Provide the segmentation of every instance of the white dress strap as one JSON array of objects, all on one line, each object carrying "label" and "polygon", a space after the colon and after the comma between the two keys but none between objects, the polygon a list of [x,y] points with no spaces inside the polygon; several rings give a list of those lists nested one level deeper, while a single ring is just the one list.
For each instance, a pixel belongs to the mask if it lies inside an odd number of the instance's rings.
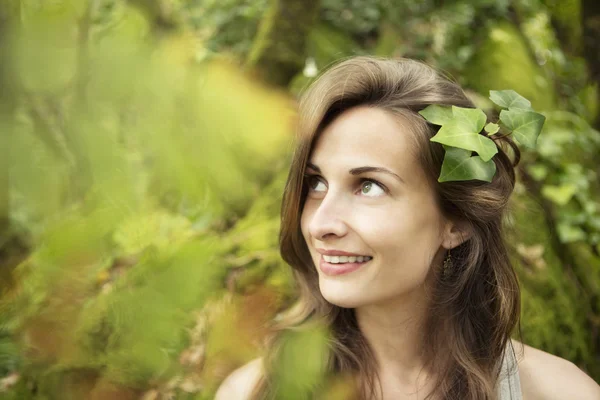
[{"label": "white dress strap", "polygon": [[512,344],[509,342],[506,347],[499,379],[498,398],[501,400],[523,400],[521,389],[519,374],[518,365]]}]

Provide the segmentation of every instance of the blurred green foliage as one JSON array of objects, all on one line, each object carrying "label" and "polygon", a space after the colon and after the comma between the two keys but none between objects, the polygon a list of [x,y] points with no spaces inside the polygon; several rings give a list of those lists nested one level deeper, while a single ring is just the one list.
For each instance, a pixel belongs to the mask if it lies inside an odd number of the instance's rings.
[{"label": "blurred green foliage", "polygon": [[190,1],[188,6],[190,23],[204,41],[205,50],[216,54],[227,52],[237,55],[246,54],[250,51],[253,39],[257,32],[259,23],[269,4],[267,0],[229,0],[223,1],[212,0],[208,1]]},{"label": "blurred green foliage", "polygon": [[[263,35],[269,43],[254,43],[264,19],[301,6],[298,1],[102,0],[7,0],[0,5],[0,78],[0,122],[3,157],[9,165],[3,190],[10,200],[2,218],[10,222],[0,244],[19,249],[6,235],[17,236],[24,247],[18,257],[1,259],[15,280],[3,282],[0,300],[0,397],[8,399],[209,399],[228,372],[257,356],[270,321],[295,298],[291,274],[278,255],[279,208],[289,162],[295,117],[293,96],[329,64],[342,57],[363,54],[420,58],[445,70],[469,90],[468,94],[485,109],[489,89],[516,89],[546,115],[547,123],[536,150],[525,152],[509,222],[509,244],[523,288],[522,328],[525,342],[573,361],[600,380],[600,208],[596,156],[600,151],[600,135],[593,125],[598,115],[598,83],[589,80],[585,59],[576,51],[581,41],[579,2],[571,0],[389,1],[321,0],[317,15],[296,19],[311,22],[304,41],[288,40],[287,35]],[[276,376],[282,391],[298,393],[321,384],[327,332],[319,326],[282,337],[281,374]],[[257,71],[240,71],[240,67],[274,65],[247,62],[265,55],[255,49],[292,48],[306,60],[283,87],[268,90],[256,81]],[[343,386],[332,384],[324,398],[344,398]],[[288,376],[291,371],[304,371],[304,381]],[[262,71],[262,77],[278,71]]]}]

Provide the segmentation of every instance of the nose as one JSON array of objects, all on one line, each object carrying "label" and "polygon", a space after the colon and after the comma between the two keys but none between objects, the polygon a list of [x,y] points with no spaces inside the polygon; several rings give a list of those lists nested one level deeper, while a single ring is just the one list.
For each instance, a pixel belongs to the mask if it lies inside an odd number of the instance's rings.
[{"label": "nose", "polygon": [[322,241],[329,239],[346,236],[349,229],[346,220],[351,210],[350,205],[339,196],[335,197],[331,191],[325,197],[318,205],[315,204],[311,214],[309,216],[309,221],[308,230],[311,236],[316,239]]}]

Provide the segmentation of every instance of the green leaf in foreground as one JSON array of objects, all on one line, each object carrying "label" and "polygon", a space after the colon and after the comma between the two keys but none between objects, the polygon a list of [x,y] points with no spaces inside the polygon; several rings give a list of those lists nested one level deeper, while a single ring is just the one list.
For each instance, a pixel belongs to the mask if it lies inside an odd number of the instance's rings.
[{"label": "green leaf in foreground", "polygon": [[485,161],[479,156],[472,156],[471,151],[450,147],[446,147],[446,151],[440,175],[438,179],[439,182],[455,181],[476,180],[491,182],[496,170],[496,164],[491,160]]},{"label": "green leaf in foreground", "polygon": [[442,125],[448,122],[454,118],[452,108],[448,106],[444,106],[433,104],[418,112],[427,120],[427,121],[435,125]]},{"label": "green leaf in foreground", "polygon": [[477,152],[480,157],[485,161],[489,161],[498,151],[496,144],[489,138],[480,134],[485,124],[486,117],[483,111],[479,109],[474,109],[462,108],[453,106],[452,109],[454,118],[443,125],[435,136],[429,140],[440,143],[444,145]]},{"label": "green leaf in foreground", "polygon": [[541,114],[533,111],[529,111],[515,109],[511,110],[502,110],[500,114],[500,120],[512,133],[518,142],[529,148],[534,148],[538,137],[545,121],[545,117]]},{"label": "green leaf in foreground", "polygon": [[316,325],[295,331],[290,331],[283,335],[274,377],[279,394],[277,398],[292,399],[308,399],[311,392],[315,390],[323,380],[326,371],[328,344],[328,332],[325,326]]},{"label": "green leaf in foreground", "polygon": [[484,128],[485,130],[488,134],[488,136],[497,133],[499,130],[499,125],[494,123],[488,123]]},{"label": "green leaf in foreground", "polygon": [[532,110],[530,101],[523,97],[513,90],[502,90],[500,91],[490,90],[490,99],[496,104],[502,107],[510,109],[515,109]]}]

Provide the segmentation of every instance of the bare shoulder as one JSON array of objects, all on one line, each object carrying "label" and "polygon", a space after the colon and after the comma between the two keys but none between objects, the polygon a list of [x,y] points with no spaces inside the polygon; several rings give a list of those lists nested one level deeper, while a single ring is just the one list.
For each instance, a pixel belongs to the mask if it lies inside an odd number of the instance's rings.
[{"label": "bare shoulder", "polygon": [[597,383],[571,362],[548,353],[513,340],[513,344],[518,361],[523,400],[548,400],[561,399],[600,400],[600,387]]},{"label": "bare shoulder", "polygon": [[263,373],[263,362],[262,358],[257,358],[244,365],[231,373],[223,382],[216,393],[215,400],[249,400],[252,392],[259,381]]}]

